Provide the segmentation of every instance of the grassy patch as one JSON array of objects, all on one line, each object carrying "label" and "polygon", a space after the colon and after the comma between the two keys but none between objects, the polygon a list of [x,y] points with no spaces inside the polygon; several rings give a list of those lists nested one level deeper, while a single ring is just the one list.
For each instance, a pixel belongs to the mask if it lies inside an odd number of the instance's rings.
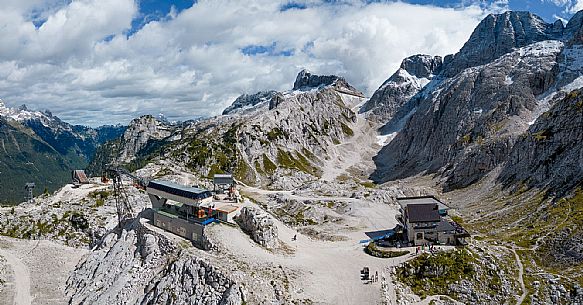
[{"label": "grassy patch", "polygon": [[456,215],[452,215],[451,218],[453,221],[463,226],[464,222],[462,218],[461,217]]},{"label": "grassy patch", "polygon": [[552,135],[550,131],[548,130],[543,130],[533,133],[532,136],[533,138],[538,141],[544,141],[546,140]]},{"label": "grassy patch", "polygon": [[298,225],[316,225],[317,223],[317,222],[310,218],[305,217],[304,212],[305,211],[298,211],[294,216],[295,224]]},{"label": "grassy patch", "polygon": [[173,174],[173,171],[170,169],[166,167],[163,167],[156,173],[154,177],[157,178],[161,178],[161,177]]},{"label": "grassy patch", "polygon": [[277,157],[277,161],[281,167],[289,169],[295,169],[312,175],[319,176],[319,171],[314,167],[309,162],[303,155],[298,152],[295,153],[296,157],[290,152],[278,149]]},{"label": "grassy patch", "polygon": [[272,175],[275,171],[277,169],[277,165],[272,162],[264,153],[263,155],[263,161],[262,159],[263,167],[264,171],[268,174]]},{"label": "grassy patch", "polygon": [[347,125],[343,123],[340,123],[341,127],[342,130],[345,135],[349,136],[353,136],[354,134],[353,130]]},{"label": "grassy patch", "polygon": [[255,169],[259,175],[265,175],[265,173],[261,167],[261,166],[257,160],[254,163]]},{"label": "grassy patch", "polygon": [[313,161],[315,161],[319,159],[310,151],[304,147],[303,147],[301,151],[301,153],[309,159]]},{"label": "grassy patch", "polygon": [[[491,205],[496,209],[504,211],[483,218],[475,222],[468,223],[468,227],[479,231],[484,235],[485,239],[519,246],[523,249],[516,252],[521,258],[523,265],[534,273],[547,273],[561,275],[573,281],[583,283],[583,263],[568,262],[563,259],[569,255],[569,250],[568,242],[575,242],[583,232],[583,190],[578,189],[571,196],[558,200],[548,196],[545,191],[523,191],[522,189],[508,196],[497,196],[492,201]],[[524,278],[526,286],[531,294],[537,294],[536,289],[530,284],[534,281],[544,282],[544,278],[525,272]]]},{"label": "grassy patch", "polygon": [[364,181],[366,182],[361,182],[360,184],[367,188],[375,188],[376,186],[377,185],[373,182],[369,181]]},{"label": "grassy patch", "polygon": [[423,254],[397,268],[397,276],[400,281],[410,286],[413,292],[422,297],[438,294],[449,294],[449,284],[457,282],[464,279],[469,279],[474,276],[475,272],[474,264],[477,262],[469,251],[465,249],[457,249],[452,251],[440,252],[434,255]]},{"label": "grassy patch", "polygon": [[255,175],[254,175],[252,170],[248,164],[243,160],[240,160],[238,163],[236,168],[233,174],[235,176],[234,177],[248,185],[254,185],[255,183]]},{"label": "grassy patch", "polygon": [[274,128],[267,133],[267,137],[269,140],[270,141],[274,141],[278,139],[287,139],[289,138],[289,134],[280,128],[276,128],[278,127]]}]

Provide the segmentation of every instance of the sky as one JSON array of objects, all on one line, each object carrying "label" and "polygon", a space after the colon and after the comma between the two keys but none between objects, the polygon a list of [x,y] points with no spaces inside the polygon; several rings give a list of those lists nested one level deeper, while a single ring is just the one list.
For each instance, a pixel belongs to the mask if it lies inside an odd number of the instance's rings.
[{"label": "sky", "polygon": [[107,124],[128,124],[132,118],[145,114],[157,115],[161,113],[170,120],[186,120],[219,114],[241,94],[267,90],[290,90],[298,72],[305,68],[316,74],[334,74],[342,76],[367,95],[371,95],[398,67],[403,58],[416,54],[446,55],[457,52],[483,17],[490,13],[500,13],[507,10],[529,10],[549,22],[561,19],[565,21],[583,7],[583,0],[498,0],[494,1],[462,0],[413,0],[403,1],[331,0],[276,1],[258,0],[205,0],[195,2],[191,0],[0,0],[0,97],[7,106],[14,107],[25,104],[31,109],[48,110],[67,122],[92,126]]}]

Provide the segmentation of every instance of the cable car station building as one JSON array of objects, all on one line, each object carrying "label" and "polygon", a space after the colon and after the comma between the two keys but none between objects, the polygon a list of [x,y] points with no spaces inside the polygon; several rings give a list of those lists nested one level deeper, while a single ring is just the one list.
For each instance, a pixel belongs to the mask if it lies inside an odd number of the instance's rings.
[{"label": "cable car station building", "polygon": [[146,190],[151,201],[154,212],[153,223],[155,226],[183,237],[191,240],[199,246],[205,247],[204,229],[208,224],[219,221],[227,221],[233,217],[229,214],[233,213],[238,209],[214,209],[213,194],[208,190],[194,187],[186,186],[171,182],[162,180],[153,180],[148,183]]}]

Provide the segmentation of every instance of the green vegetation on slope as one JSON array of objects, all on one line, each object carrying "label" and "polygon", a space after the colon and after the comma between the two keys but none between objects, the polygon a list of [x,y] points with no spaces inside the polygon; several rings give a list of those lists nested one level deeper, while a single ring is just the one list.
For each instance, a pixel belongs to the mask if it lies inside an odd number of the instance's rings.
[{"label": "green vegetation on slope", "polygon": [[65,158],[44,141],[34,135],[32,131],[16,122],[9,122],[0,118],[0,183],[1,187],[0,194],[0,204],[15,204],[23,201],[25,193],[24,185],[29,182],[37,184],[33,194],[38,195],[46,188],[50,193],[70,181],[70,169],[84,166],[78,158],[76,163],[73,158]]},{"label": "green vegetation on slope", "polygon": [[238,155],[236,146],[237,140],[237,133],[240,125],[232,124],[226,132],[222,134],[222,137],[218,137],[217,135],[200,132],[196,134],[188,140],[187,152],[189,157],[188,167],[194,170],[199,170],[202,168],[209,168],[208,177],[218,173],[232,172],[239,168]]},{"label": "green vegetation on slope", "polygon": [[464,249],[440,252],[435,255],[423,254],[405,264],[397,269],[397,276],[400,281],[411,287],[414,293],[423,297],[428,295],[445,294],[449,294],[449,284],[458,282],[462,280],[471,278],[475,273],[474,267],[476,260],[468,250]]},{"label": "green vegetation on slope", "polygon": [[517,192],[509,195],[493,194],[489,206],[492,211],[500,211],[495,213],[488,213],[476,221],[465,222],[464,227],[480,234],[480,239],[490,243],[504,244],[509,248],[515,248],[525,268],[524,283],[530,295],[539,298],[545,298],[544,289],[535,288],[534,282],[547,283],[547,275],[553,275],[560,280],[560,284],[570,287],[576,282],[583,286],[583,190],[578,189],[570,196],[560,199],[553,198],[546,192],[538,190],[528,190],[524,184]]},{"label": "green vegetation on slope", "polygon": [[281,150],[283,149],[278,149],[277,157],[277,161],[280,166],[284,168],[298,170],[312,175],[319,176],[320,174],[318,169],[311,165],[307,158],[300,153],[295,150],[295,158],[292,152]]}]

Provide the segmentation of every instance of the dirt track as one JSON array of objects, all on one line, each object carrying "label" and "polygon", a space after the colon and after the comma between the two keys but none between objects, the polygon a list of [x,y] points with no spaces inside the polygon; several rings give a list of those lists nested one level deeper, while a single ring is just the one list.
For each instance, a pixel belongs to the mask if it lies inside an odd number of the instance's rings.
[{"label": "dirt track", "polygon": [[30,275],[28,269],[19,258],[12,253],[6,249],[0,247],[0,255],[6,259],[7,266],[12,269],[12,279],[11,286],[14,293],[13,302],[14,305],[28,305],[32,304],[33,299],[30,292]]},{"label": "dirt track", "polygon": [[0,255],[6,260],[6,264],[11,270],[10,282],[6,283],[6,290],[0,297],[0,304],[28,305],[30,304],[39,305],[67,304],[64,290],[67,277],[81,258],[88,250],[79,249],[67,247],[47,240],[23,240],[4,237],[0,237]]}]

